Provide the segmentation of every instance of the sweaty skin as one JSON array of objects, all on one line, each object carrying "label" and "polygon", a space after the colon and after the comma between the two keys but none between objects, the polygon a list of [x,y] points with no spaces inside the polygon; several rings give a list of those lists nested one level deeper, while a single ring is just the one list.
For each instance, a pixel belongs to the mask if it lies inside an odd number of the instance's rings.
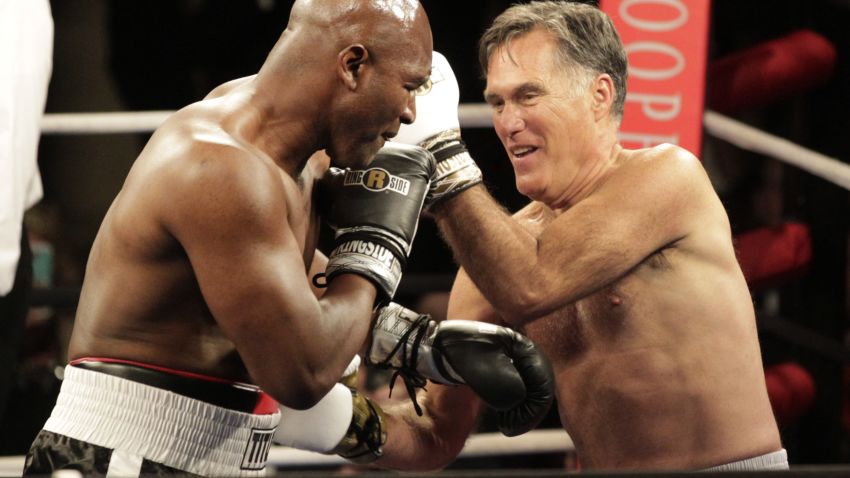
[{"label": "sweaty skin", "polygon": [[324,270],[326,258],[316,251],[319,221],[315,197],[316,183],[331,163],[341,166],[364,166],[389,137],[415,118],[414,90],[428,78],[432,46],[429,23],[422,7],[412,0],[356,1],[297,0],[289,24],[257,75],[233,81],[215,89],[206,98],[175,113],[157,130],[141,153],[105,217],[90,254],[69,351],[70,358],[103,357],[126,359],[258,385],[282,404],[295,408],[310,407],[335,384],[369,333],[375,287],[362,277],[346,273],[333,280],[322,296],[310,284],[311,275]]},{"label": "sweaty skin", "polygon": [[[527,334],[549,358],[555,371],[558,409],[563,426],[574,441],[583,467],[598,469],[700,469],[780,450],[780,438],[767,395],[751,298],[733,248],[728,217],[698,159],[672,144],[627,151],[616,143],[616,122],[609,113],[613,95],[612,79],[606,74],[596,75],[581,95],[569,94],[553,59],[552,37],[537,29],[498,48],[490,58],[485,96],[492,106],[495,128],[515,169],[517,189],[533,201],[512,217],[503,212],[482,187],[473,187],[434,209],[438,225],[463,268],[451,293],[448,317],[507,324]],[[447,465],[461,449],[481,406],[467,390],[431,385],[423,398],[427,414],[419,419],[401,407],[390,410],[389,438],[383,467],[438,468]],[[417,449],[422,456],[410,456],[409,449]]]}]

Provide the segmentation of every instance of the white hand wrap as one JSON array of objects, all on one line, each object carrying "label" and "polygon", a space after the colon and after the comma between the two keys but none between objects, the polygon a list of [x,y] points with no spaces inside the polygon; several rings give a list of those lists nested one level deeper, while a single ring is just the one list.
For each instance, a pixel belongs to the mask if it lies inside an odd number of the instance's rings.
[{"label": "white hand wrap", "polygon": [[[306,410],[296,410],[279,404],[281,419],[273,438],[274,443],[295,448],[323,453],[332,451],[346,434],[351,423],[353,411],[352,393],[348,387],[338,383],[316,405]],[[357,371],[361,360],[359,356],[355,356],[343,374],[343,378],[352,375]]]}]

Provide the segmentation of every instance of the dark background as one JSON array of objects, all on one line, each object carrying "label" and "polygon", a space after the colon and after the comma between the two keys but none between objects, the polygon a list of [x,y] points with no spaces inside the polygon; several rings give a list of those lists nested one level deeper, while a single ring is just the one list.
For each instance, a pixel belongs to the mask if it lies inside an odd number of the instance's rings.
[{"label": "dark background", "polygon": [[[255,73],[284,27],[292,1],[258,0],[54,0],[55,42],[54,67],[48,98],[47,113],[177,109],[202,98],[210,89],[227,80]],[[807,370],[817,386],[814,402],[781,430],[793,464],[850,462],[849,417],[845,419],[848,243],[848,194],[842,188],[766,157],[743,151],[707,136],[702,156],[728,211],[736,234],[793,220],[809,225],[814,257],[806,272],[753,295],[758,310],[781,320],[782,327],[759,325],[765,365],[792,361]],[[715,0],[712,5],[709,62],[803,28],[820,33],[836,47],[835,70],[817,86],[778,98],[771,103],[737,112],[732,116],[836,159],[850,157],[847,119],[850,41],[850,1],[806,0]],[[54,248],[51,286],[71,290],[80,285],[88,251],[101,220],[148,135],[44,135],[39,158],[45,189],[44,201],[26,218],[31,230]],[[0,430],[22,430],[0,439],[0,454],[23,454],[51,408],[58,384],[52,371],[64,361],[64,341],[73,316],[73,306],[55,304],[30,322],[17,378],[18,383]],[[448,1],[422,0],[431,19],[435,48],[447,56],[459,78],[462,103],[480,102],[483,83],[477,63],[476,40],[492,19],[512,2],[496,0]],[[427,288],[446,289],[456,266],[430,221],[421,223],[401,300],[412,304]],[[525,202],[514,190],[512,172],[492,129],[464,129],[464,137],[478,159],[494,196],[513,211]],[[558,426],[556,416],[546,425]]]}]

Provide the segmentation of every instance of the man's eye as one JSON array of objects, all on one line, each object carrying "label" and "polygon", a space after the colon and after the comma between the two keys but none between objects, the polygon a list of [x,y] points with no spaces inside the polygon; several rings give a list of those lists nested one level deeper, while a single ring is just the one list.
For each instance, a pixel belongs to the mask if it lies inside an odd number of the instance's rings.
[{"label": "man's eye", "polygon": [[432,81],[430,78],[422,84],[413,90],[415,96],[422,96],[430,92],[433,85]]}]

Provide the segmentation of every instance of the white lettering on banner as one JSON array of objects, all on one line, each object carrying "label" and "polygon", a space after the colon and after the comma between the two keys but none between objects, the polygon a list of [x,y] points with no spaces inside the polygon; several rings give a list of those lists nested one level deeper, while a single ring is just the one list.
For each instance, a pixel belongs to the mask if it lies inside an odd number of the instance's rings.
[{"label": "white lettering on banner", "polygon": [[701,151],[706,57],[711,0],[599,0],[600,8],[610,16],[621,38],[628,58],[629,72],[625,110],[617,137],[626,148],[651,147],[664,142],[681,146],[698,155]]},{"label": "white lettering on banner", "polygon": [[[679,0],[625,0],[620,6],[619,13],[624,22],[640,30],[660,32],[673,30],[682,26],[688,21],[688,11],[686,6]],[[679,12],[679,16],[669,21],[660,21],[656,19],[649,20],[643,19],[639,19],[629,13],[630,7],[636,5],[656,4],[662,4],[671,6]]]},{"label": "white lettering on banner", "polygon": [[[625,46],[626,52],[630,59],[629,74],[641,79],[653,80],[657,81],[669,79],[682,73],[685,67],[685,58],[679,50],[670,45],[658,42],[650,41],[643,41],[641,42],[635,42]],[[659,69],[639,68],[631,64],[631,56],[637,52],[653,52],[662,54],[671,57],[675,62],[672,68],[664,69]]]},{"label": "white lettering on banner", "polygon": [[638,102],[642,104],[642,112],[649,118],[660,121],[668,121],[674,119],[681,111],[681,94],[669,95],[659,95],[635,93],[628,93],[626,101]]}]

